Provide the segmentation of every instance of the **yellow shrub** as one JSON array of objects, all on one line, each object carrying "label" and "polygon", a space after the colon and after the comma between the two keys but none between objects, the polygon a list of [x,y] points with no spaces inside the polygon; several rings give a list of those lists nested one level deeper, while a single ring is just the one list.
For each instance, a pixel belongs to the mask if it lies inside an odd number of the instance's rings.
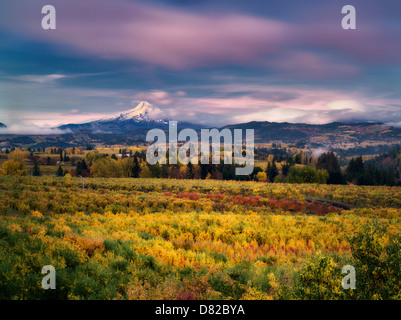
[{"label": "yellow shrub", "polygon": [[8,229],[14,232],[21,232],[23,231],[20,225],[14,224],[12,224],[8,226]]},{"label": "yellow shrub", "polygon": [[36,210],[35,210],[31,212],[31,216],[33,217],[42,218],[43,216],[44,215],[40,212]]}]

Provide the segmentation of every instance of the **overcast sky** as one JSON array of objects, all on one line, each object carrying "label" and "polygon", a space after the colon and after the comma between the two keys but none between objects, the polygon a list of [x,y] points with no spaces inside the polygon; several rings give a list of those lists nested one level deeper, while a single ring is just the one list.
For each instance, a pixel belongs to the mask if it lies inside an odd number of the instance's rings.
[{"label": "overcast sky", "polygon": [[[0,121],[8,125],[49,126],[93,120],[135,107],[138,102],[145,100],[162,109],[168,119],[218,125],[252,121],[279,121],[317,123],[357,120],[381,121],[401,125],[401,0],[372,1],[368,0],[337,1],[307,0],[199,0],[141,1],[119,0],[0,0]],[[355,5],[357,17],[357,30],[345,30],[341,28],[342,7],[347,4]],[[42,7],[51,3],[57,10],[57,30],[42,30]]]}]

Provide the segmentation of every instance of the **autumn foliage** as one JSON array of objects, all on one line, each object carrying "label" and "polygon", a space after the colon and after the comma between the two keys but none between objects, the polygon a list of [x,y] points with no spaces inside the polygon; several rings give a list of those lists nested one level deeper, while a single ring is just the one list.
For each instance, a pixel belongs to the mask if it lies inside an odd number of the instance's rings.
[{"label": "autumn foliage", "polygon": [[[87,178],[84,191],[80,179],[56,177],[0,177],[0,244],[0,298],[5,299],[289,299],[323,299],[395,298],[400,296],[400,288],[395,276],[388,281],[381,281],[381,288],[375,287],[375,276],[368,272],[373,269],[378,275],[397,275],[398,262],[391,257],[398,251],[398,239],[401,229],[401,189],[396,187],[372,187],[305,184],[271,184],[252,182],[151,179],[125,179]],[[341,267],[346,264],[364,267],[363,280],[369,290],[350,293],[343,290],[337,280],[341,278]],[[41,289],[41,267],[49,264],[56,268],[58,290],[52,292]],[[367,227],[374,219],[378,225],[387,225],[378,233]],[[372,261],[369,254],[376,252],[378,256]]]}]

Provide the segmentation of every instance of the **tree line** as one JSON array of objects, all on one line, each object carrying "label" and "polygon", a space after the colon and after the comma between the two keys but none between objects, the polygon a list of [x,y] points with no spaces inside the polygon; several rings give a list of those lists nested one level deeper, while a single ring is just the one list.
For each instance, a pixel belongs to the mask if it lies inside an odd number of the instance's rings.
[{"label": "tree line", "polygon": [[[255,181],[283,183],[312,183],[374,185],[386,185],[391,186],[400,185],[400,165],[401,153],[399,147],[368,161],[363,161],[362,156],[351,158],[345,168],[341,168],[337,156],[332,152],[326,152],[317,157],[303,153],[298,153],[293,156],[287,155],[275,155],[266,164],[266,169],[256,165],[251,175],[245,176],[235,175],[236,164],[200,164],[194,165],[190,163],[186,165],[178,164],[163,164],[149,165],[146,160],[146,154],[144,150],[134,152],[121,150],[118,158],[115,154],[97,153],[89,150],[83,158],[72,158],[75,168],[70,171],[64,170],[62,165],[58,166],[57,170],[54,174],[61,177],[66,175],[88,177],[162,178],[181,179],[251,180]],[[7,154],[9,159],[3,163],[0,171],[0,175],[22,175],[27,174],[24,159],[29,159],[33,165],[30,174],[34,176],[41,175],[40,164],[46,161],[32,152],[15,149]],[[49,150],[54,154],[60,154],[59,162],[66,162],[71,161],[67,154],[78,154],[82,152],[72,149],[67,152],[59,147]],[[47,157],[47,164],[52,160]]]}]

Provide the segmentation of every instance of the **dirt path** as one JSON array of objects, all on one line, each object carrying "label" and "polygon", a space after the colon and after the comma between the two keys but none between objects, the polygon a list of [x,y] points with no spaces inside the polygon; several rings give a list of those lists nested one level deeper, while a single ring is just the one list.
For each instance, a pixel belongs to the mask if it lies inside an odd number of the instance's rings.
[{"label": "dirt path", "polygon": [[306,198],[306,201],[311,203],[313,202],[319,204],[323,204],[330,205],[330,206],[346,210],[348,210],[352,209],[352,207],[340,203],[334,202],[328,200],[312,198]]}]

